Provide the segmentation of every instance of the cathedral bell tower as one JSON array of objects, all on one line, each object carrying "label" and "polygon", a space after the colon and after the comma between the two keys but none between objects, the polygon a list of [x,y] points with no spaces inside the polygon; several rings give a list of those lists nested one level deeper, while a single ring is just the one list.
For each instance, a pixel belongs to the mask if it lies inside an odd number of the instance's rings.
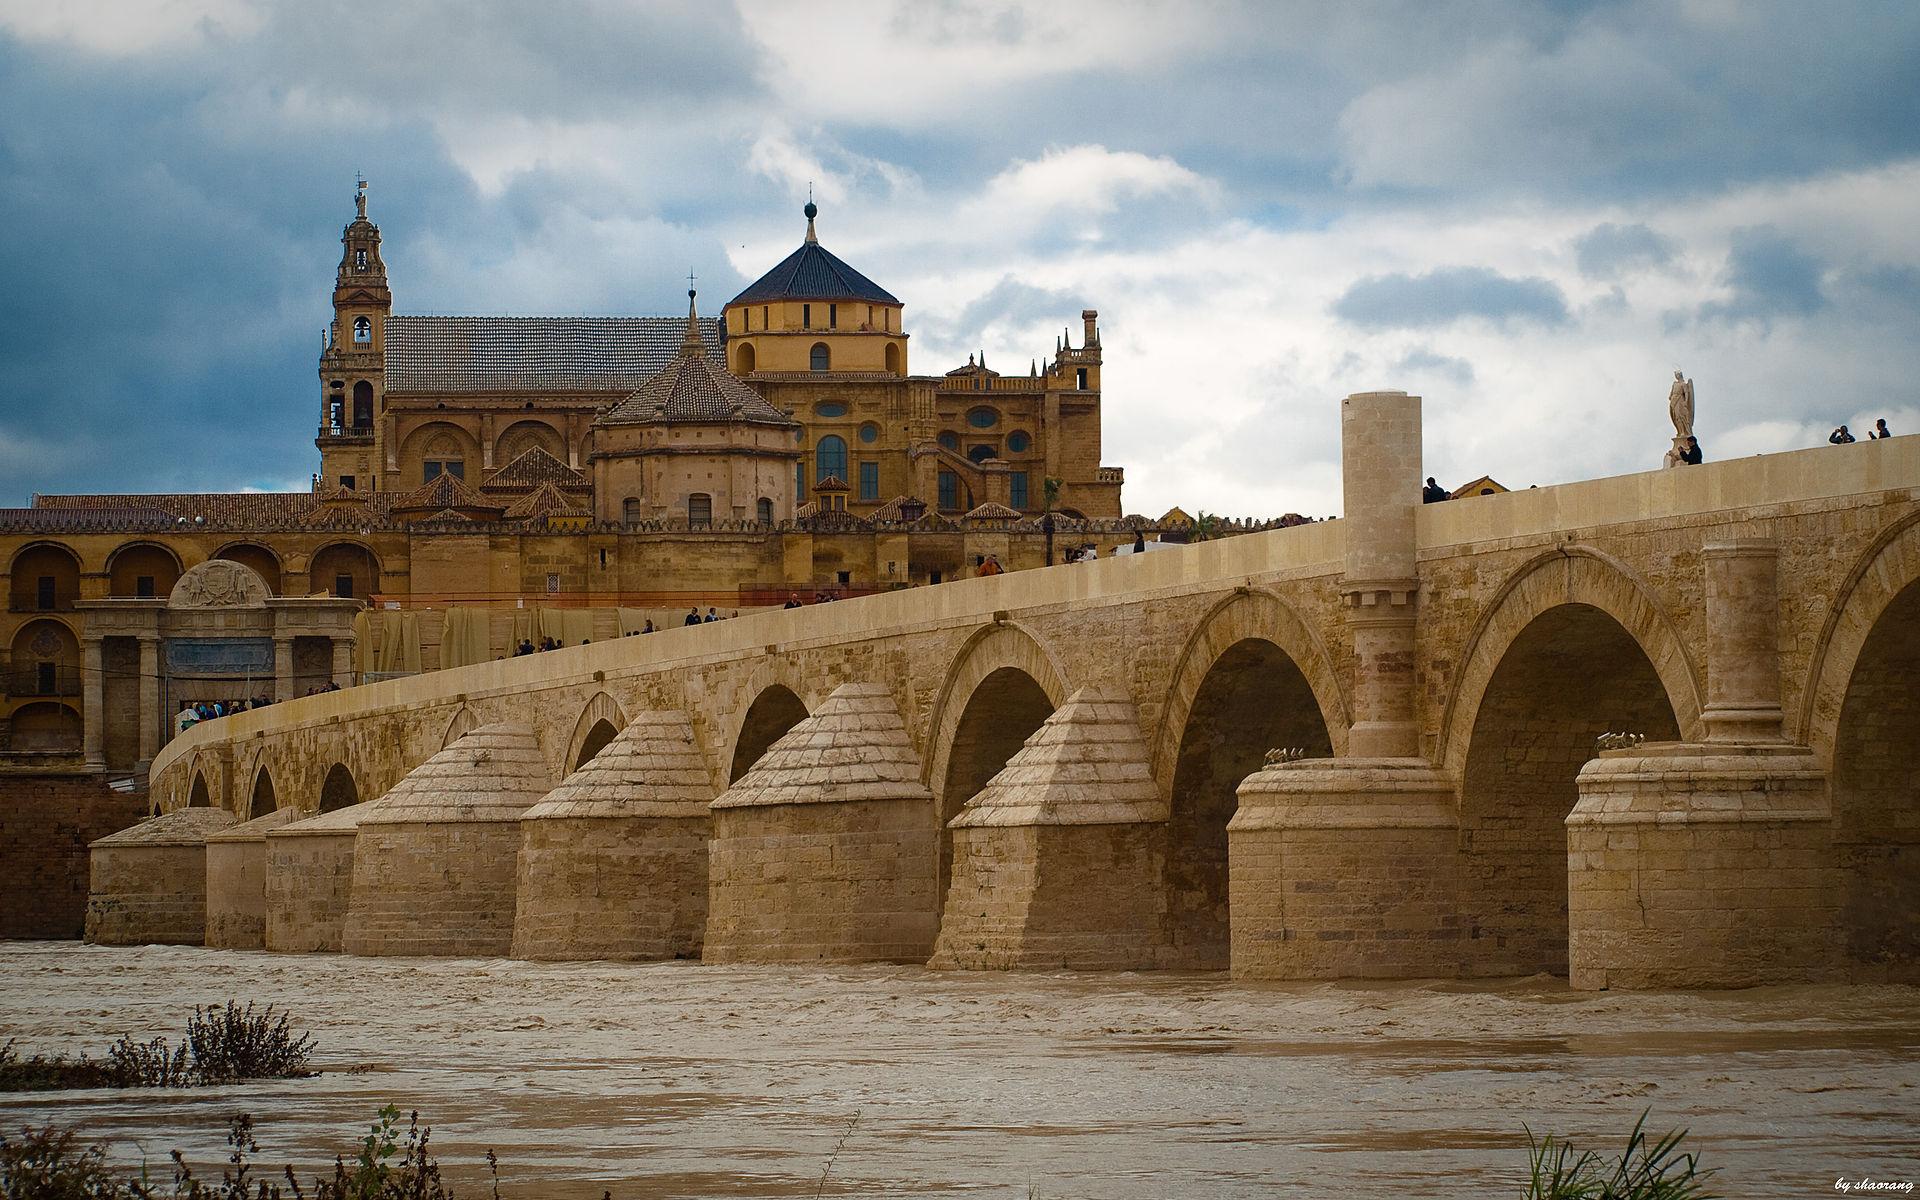
[{"label": "cathedral bell tower", "polygon": [[334,318],[323,339],[319,368],[322,396],[321,421],[315,443],[321,454],[321,484],[365,491],[375,490],[383,454],[385,334],[392,303],[380,250],[380,230],[367,217],[366,180],[360,178],[355,195],[356,216],[342,231],[343,252],[333,293]]}]

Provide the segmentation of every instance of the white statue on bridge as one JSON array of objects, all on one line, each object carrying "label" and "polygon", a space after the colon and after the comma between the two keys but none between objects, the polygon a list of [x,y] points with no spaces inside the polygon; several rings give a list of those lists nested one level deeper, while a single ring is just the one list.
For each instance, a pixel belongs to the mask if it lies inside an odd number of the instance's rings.
[{"label": "white statue on bridge", "polygon": [[1686,378],[1680,369],[1676,369],[1669,393],[1669,413],[1675,432],[1672,446],[1665,456],[1664,465],[1671,468],[1687,461],[1688,439],[1694,434],[1695,402],[1693,381]]}]

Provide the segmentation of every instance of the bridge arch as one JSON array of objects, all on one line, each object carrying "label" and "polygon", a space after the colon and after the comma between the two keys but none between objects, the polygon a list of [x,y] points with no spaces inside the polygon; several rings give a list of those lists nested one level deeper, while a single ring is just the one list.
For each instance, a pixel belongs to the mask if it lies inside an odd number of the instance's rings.
[{"label": "bridge arch", "polygon": [[196,767],[192,774],[189,790],[188,807],[212,807],[211,791],[204,771]]},{"label": "bridge arch", "polygon": [[1698,701],[1678,636],[1645,591],[1618,566],[1588,551],[1539,557],[1516,573],[1485,616],[1467,660],[1454,714],[1462,723],[1449,730],[1448,761],[1459,781],[1460,900],[1464,933],[1462,970],[1469,975],[1567,974],[1568,968],[1568,849],[1565,821],[1578,798],[1577,773],[1596,751],[1595,738],[1611,729],[1638,732],[1657,742],[1698,735]]},{"label": "bridge arch", "polygon": [[1592,547],[1571,545],[1544,553],[1521,566],[1506,580],[1482,613],[1466,643],[1442,719],[1438,761],[1457,777],[1465,765],[1472,731],[1493,676],[1516,639],[1539,617],[1555,607],[1575,604],[1600,611],[1623,629],[1651,664],[1673,708],[1681,738],[1699,741],[1705,734],[1700,718],[1704,680],[1673,620],[1648,587],[1620,562]]},{"label": "bridge arch", "polygon": [[626,727],[628,720],[617,703],[607,692],[596,692],[583,707],[568,742],[561,777],[578,770],[600,752]]},{"label": "bridge arch", "polygon": [[1189,636],[1172,679],[1155,746],[1155,775],[1170,802],[1166,879],[1170,931],[1180,966],[1219,970],[1228,967],[1228,822],[1237,808],[1237,785],[1263,764],[1265,752],[1278,746],[1301,747],[1316,758],[1344,752],[1349,721],[1340,682],[1323,643],[1292,607],[1270,591],[1243,589],[1215,604]]},{"label": "bridge arch", "polygon": [[1845,582],[1822,633],[1799,715],[1804,738],[1828,764],[1836,862],[1842,875],[1841,937],[1853,971],[1863,979],[1920,982],[1920,783],[1920,698],[1913,681],[1920,678],[1920,513],[1890,527],[1867,549]]},{"label": "bridge arch", "polygon": [[936,894],[943,902],[952,862],[952,838],[946,827],[1072,691],[1069,680],[1052,651],[1032,631],[1014,622],[996,622],[973,631],[960,647],[939,692],[929,729],[926,780],[934,796],[940,851]]},{"label": "bridge arch", "polygon": [[318,794],[318,812],[325,813],[336,811],[359,803],[358,787],[352,771],[345,762],[335,762],[326,770]]},{"label": "bridge arch", "polygon": [[268,815],[278,807],[272,778],[268,766],[263,762],[257,766],[254,774],[247,819],[251,820]]},{"label": "bridge arch", "polygon": [[760,660],[737,690],[736,695],[752,698],[738,709],[718,759],[724,786],[739,780],[773,743],[806,718],[819,699],[810,695],[792,662],[783,656]]},{"label": "bridge arch", "polygon": [[472,708],[463,702],[448,722],[442,736],[440,749],[445,749],[478,725],[478,719]]}]

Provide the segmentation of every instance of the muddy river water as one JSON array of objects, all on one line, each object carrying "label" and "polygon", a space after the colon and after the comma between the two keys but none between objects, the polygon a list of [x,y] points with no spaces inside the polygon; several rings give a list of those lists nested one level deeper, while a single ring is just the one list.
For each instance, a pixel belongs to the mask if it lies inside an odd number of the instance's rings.
[{"label": "muddy river water", "polygon": [[125,1163],[183,1148],[193,1162],[218,1163],[228,1113],[254,1113],[265,1162],[329,1163],[386,1102],[420,1111],[455,1190],[485,1196],[483,1151],[497,1150],[507,1198],[893,1196],[1023,1197],[1518,1196],[1526,1163],[1523,1124],[1613,1146],[1648,1106],[1653,1128],[1685,1126],[1727,1197],[1836,1195],[1836,1180],[1920,1181],[1920,988],[1789,986],[1732,993],[1582,994],[1553,979],[1465,983],[1248,985],[1200,974],[952,974],[905,967],[777,967],[384,959],[0,942],[0,1033],[31,1049],[100,1050],[121,1033],[177,1035],[194,1004],[249,999],[288,1006],[316,1037],[321,1077],[208,1090],[0,1095],[0,1122],[10,1129],[51,1120],[82,1127]]}]

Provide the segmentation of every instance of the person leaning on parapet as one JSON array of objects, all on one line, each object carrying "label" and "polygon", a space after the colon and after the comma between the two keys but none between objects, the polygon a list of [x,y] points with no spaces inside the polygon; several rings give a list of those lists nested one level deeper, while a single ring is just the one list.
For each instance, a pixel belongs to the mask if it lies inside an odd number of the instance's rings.
[{"label": "person leaning on parapet", "polygon": [[1444,501],[1450,498],[1448,491],[1436,483],[1435,477],[1428,477],[1422,490],[1422,503],[1434,503]]},{"label": "person leaning on parapet", "polygon": [[998,561],[997,556],[987,555],[977,570],[977,575],[984,577],[996,575],[1004,573],[1004,568]]},{"label": "person leaning on parapet", "polygon": [[702,624],[697,606],[690,607],[688,614],[684,617],[683,625],[690,626]]},{"label": "person leaning on parapet", "polygon": [[1892,436],[1885,419],[1877,420],[1875,428],[1869,430],[1869,440],[1881,440]]},{"label": "person leaning on parapet", "polygon": [[1689,435],[1686,439],[1685,449],[1681,453],[1681,463],[1696,465],[1703,463],[1703,452],[1695,436]]},{"label": "person leaning on parapet", "polygon": [[1831,433],[1828,440],[1830,444],[1853,444],[1857,439],[1848,431],[1848,427],[1842,424]]},{"label": "person leaning on parapet", "polygon": [[783,607],[785,609],[792,609],[802,607],[802,602],[797,593],[790,593],[789,597]]}]

